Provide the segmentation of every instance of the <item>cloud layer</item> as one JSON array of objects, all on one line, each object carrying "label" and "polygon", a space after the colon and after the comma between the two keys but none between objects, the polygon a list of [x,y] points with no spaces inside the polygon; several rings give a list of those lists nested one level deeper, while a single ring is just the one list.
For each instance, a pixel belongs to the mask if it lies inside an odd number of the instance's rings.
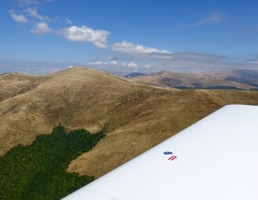
[{"label": "cloud layer", "polygon": [[153,54],[157,53],[160,54],[171,54],[173,53],[166,50],[159,50],[155,48],[152,48],[146,47],[142,45],[132,43],[130,42],[124,41],[122,42],[114,43],[112,46],[112,50],[116,52],[124,53],[129,54],[136,54],[140,55]]},{"label": "cloud layer", "polygon": [[219,24],[223,22],[224,20],[223,14],[221,12],[214,10],[213,10],[209,12],[207,16],[203,17],[200,19],[192,23],[186,24],[181,24],[176,26],[176,29],[179,30],[186,28],[192,28],[201,26],[205,26],[215,24]]},{"label": "cloud layer", "polygon": [[[36,7],[30,7],[21,10],[21,14],[18,15],[14,10],[9,10],[9,14],[14,21],[20,23],[30,23],[34,27],[30,31],[31,33],[39,35],[44,35],[50,33],[62,36],[67,40],[73,42],[88,42],[99,48],[107,48],[107,39],[110,34],[110,32],[103,30],[96,30],[92,28],[85,26],[86,25],[80,26],[73,26],[62,28],[58,30],[54,30],[49,24],[52,20],[48,17],[40,14]],[[30,6],[32,5],[34,6],[42,2],[46,1],[50,2],[52,0],[20,0],[20,4],[24,5],[25,4]],[[72,23],[71,19],[66,18],[64,21],[71,25]]]},{"label": "cloud layer", "polygon": [[[203,53],[185,52],[174,52],[160,48],[155,48],[151,47],[146,44],[137,44],[132,41],[120,40],[109,44],[109,38],[111,32],[83,25],[77,26],[76,22],[69,18],[60,19],[58,16],[51,18],[51,16],[44,15],[38,7],[44,2],[50,2],[53,0],[16,0],[22,5],[18,8],[9,10],[10,17],[17,23],[27,23],[25,27],[33,34],[40,35],[46,35],[51,34],[57,37],[60,37],[69,42],[88,43],[98,48],[105,49],[105,54],[109,58],[94,58],[90,61],[84,61],[87,63],[80,63],[81,66],[84,65],[106,70],[127,71],[142,71],[151,72],[164,70],[201,72],[202,71],[213,71],[225,69],[239,69],[248,68],[250,69],[257,68],[258,60],[258,56],[252,59],[239,62],[232,62],[229,58],[221,56],[207,54]],[[212,10],[203,16],[184,24],[179,25],[177,28],[182,29],[198,28],[202,26],[208,26],[223,23],[224,21],[224,15],[220,11]],[[32,63],[35,65],[40,65],[37,63]]]}]

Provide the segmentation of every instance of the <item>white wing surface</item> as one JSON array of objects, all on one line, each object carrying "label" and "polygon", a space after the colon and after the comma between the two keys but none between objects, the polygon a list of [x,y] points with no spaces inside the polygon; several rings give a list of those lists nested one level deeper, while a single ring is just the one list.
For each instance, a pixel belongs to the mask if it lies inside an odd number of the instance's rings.
[{"label": "white wing surface", "polygon": [[63,200],[258,200],[258,107],[254,106],[234,105],[230,105],[222,108],[153,148],[91,183],[68,196]]}]

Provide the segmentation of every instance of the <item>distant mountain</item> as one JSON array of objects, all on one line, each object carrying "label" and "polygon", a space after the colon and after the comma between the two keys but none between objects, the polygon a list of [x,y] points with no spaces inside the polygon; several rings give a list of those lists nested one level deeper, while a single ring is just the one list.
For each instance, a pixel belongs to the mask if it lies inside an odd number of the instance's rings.
[{"label": "distant mountain", "polygon": [[[145,86],[140,84],[96,70],[83,68],[72,68],[45,76],[35,76],[19,74],[4,74],[0,76],[1,89],[0,114],[0,155],[5,154],[10,148],[20,144],[24,145],[31,144],[38,135],[50,133],[53,127],[60,123],[70,130],[79,129],[86,129],[92,132],[104,130],[107,135],[90,151],[73,160],[69,166],[68,171],[98,177],[131,159],[209,114],[224,105],[233,103],[258,105],[258,92],[234,90],[173,90],[169,87],[182,85],[191,87],[197,79],[202,86],[220,85],[222,78],[226,76],[218,73],[216,77],[205,74],[199,74],[199,79],[193,74],[163,72],[150,76],[142,77],[150,82],[164,88]],[[251,87],[248,84],[225,80],[225,83],[233,82],[235,87]],[[232,77],[232,72],[225,77]]]},{"label": "distant mountain", "polygon": [[225,80],[230,81],[238,82],[241,83],[249,85],[255,87],[257,90],[258,86],[258,70],[239,70],[237,71],[233,71],[235,72],[231,74],[226,77]]},{"label": "distant mountain", "polygon": [[122,77],[127,78],[134,78],[142,76],[146,76],[148,75],[143,73],[137,72],[134,72],[127,74]]},{"label": "distant mountain", "polygon": [[235,71],[222,72],[206,73],[181,73],[164,71],[157,73],[152,74],[144,77],[137,77],[131,80],[138,83],[149,86],[167,87],[171,88],[184,89],[222,89],[245,90],[258,90],[258,70],[237,70]]}]

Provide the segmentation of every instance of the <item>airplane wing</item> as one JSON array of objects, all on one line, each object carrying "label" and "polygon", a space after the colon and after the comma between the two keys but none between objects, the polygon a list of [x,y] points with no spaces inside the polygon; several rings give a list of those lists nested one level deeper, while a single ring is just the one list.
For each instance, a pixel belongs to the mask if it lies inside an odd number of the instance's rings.
[{"label": "airplane wing", "polygon": [[234,105],[228,105],[215,112],[160,144],[137,157],[64,198],[64,200],[174,200],[258,200],[258,106]]}]

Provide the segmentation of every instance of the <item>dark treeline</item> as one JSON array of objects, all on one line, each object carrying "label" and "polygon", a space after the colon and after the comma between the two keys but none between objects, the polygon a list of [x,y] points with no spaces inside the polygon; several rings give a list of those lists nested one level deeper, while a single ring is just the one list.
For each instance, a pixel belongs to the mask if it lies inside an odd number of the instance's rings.
[{"label": "dark treeline", "polygon": [[98,141],[104,136],[103,132],[92,134],[84,130],[77,130],[68,134],[67,135],[63,126],[56,126],[50,135],[39,135],[31,145],[25,146],[17,146],[13,148],[4,156],[0,158],[0,199],[7,200],[15,199],[16,200],[35,200],[47,200],[59,199],[67,195],[94,180],[94,177],[90,176],[80,176],[75,173],[68,173],[66,170],[70,162],[84,152],[88,151],[97,144]]}]

